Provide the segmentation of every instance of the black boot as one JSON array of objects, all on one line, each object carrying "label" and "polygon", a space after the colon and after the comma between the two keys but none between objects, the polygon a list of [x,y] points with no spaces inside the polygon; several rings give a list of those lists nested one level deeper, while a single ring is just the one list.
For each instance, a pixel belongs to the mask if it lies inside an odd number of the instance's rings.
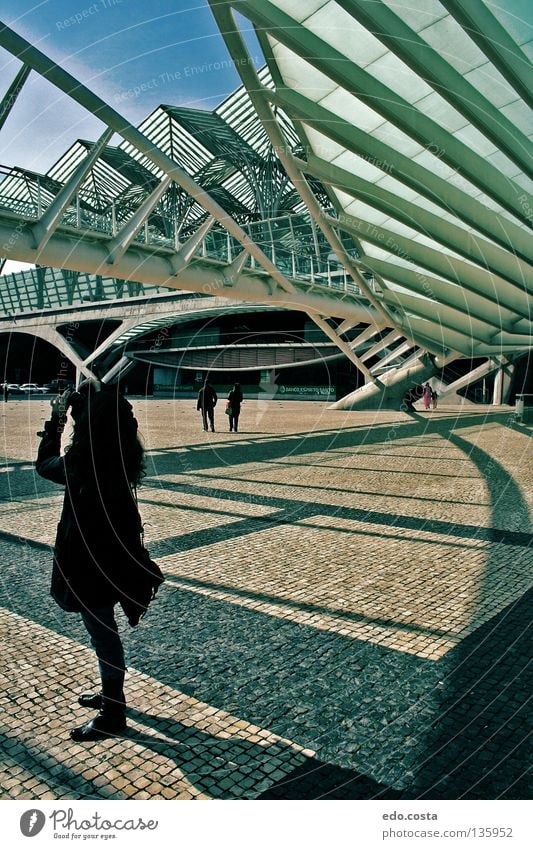
[{"label": "black boot", "polygon": [[[85,693],[81,694],[78,698],[78,702],[82,707],[86,707],[98,710],[100,710],[102,706],[102,692],[98,693]],[[123,691],[121,694],[121,699],[125,704],[125,697]]]},{"label": "black boot", "polygon": [[123,694],[123,688],[124,677],[107,679],[102,680],[102,695],[97,694],[91,698],[100,699],[101,705],[99,713],[88,723],[80,727],[72,729],[70,733],[71,738],[77,742],[87,742],[99,740],[109,736],[114,736],[123,732],[126,727],[125,702]]},{"label": "black boot", "polygon": [[94,708],[92,709],[100,710],[102,706],[102,693],[82,693],[78,698],[78,703],[83,707]]}]

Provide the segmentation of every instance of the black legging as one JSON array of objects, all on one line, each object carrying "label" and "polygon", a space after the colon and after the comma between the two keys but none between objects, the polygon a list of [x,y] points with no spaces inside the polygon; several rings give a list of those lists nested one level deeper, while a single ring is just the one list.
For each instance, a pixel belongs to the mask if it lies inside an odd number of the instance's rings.
[{"label": "black legging", "polygon": [[91,644],[95,651],[98,659],[101,679],[119,679],[123,677],[126,669],[123,648],[115,619],[113,606],[91,610],[85,610],[81,613],[82,619],[91,639]]},{"label": "black legging", "polygon": [[210,425],[213,430],[214,428],[214,407],[203,407],[202,410],[203,426],[206,431],[208,428],[208,419]]},{"label": "black legging", "polygon": [[230,430],[237,431],[238,427],[238,423],[240,412],[240,405],[236,407],[232,407],[232,412],[229,418],[229,424]]}]

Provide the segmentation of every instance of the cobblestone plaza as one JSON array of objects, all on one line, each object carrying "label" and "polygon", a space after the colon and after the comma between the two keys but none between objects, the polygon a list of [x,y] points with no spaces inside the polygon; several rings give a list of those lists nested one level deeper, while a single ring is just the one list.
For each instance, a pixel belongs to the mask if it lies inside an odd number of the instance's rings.
[{"label": "cobblestone plaza", "polygon": [[2,405],[3,464],[0,470],[2,566],[2,799],[215,799],[527,798],[527,774],[529,624],[531,620],[530,428],[515,423],[511,408],[447,407],[427,413],[329,411],[322,403],[245,401],[239,434],[229,434],[219,405],[215,433],[203,433],[194,401],[132,399],[147,451],[147,475],[139,494],[147,545],[168,578],[147,616],[136,631],[120,620],[128,652],[128,732],[122,737],[87,745],[73,744],[67,731],[88,716],[76,703],[79,693],[97,685],[97,665],[78,615],[62,613],[49,596],[51,550],[62,499],[61,489],[36,476],[33,466],[40,428],[49,411],[48,400],[15,400]]}]

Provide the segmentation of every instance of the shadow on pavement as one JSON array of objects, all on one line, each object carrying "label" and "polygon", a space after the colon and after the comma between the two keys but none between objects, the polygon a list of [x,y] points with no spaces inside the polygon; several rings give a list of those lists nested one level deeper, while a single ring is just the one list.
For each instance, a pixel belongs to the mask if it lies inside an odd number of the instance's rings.
[{"label": "shadow on pavement", "polygon": [[[305,758],[286,744],[260,745],[234,738],[225,741],[199,730],[131,708],[130,715],[162,736],[131,730],[131,739],[174,760],[177,768],[208,795],[223,798],[468,798],[528,798],[524,751],[530,724],[526,709],[529,694],[527,628],[531,620],[531,593],[498,611],[498,583],[505,585],[517,550],[526,551],[532,537],[527,534],[529,516],[524,498],[512,476],[496,461],[456,431],[485,424],[489,417],[477,414],[433,419],[417,416],[396,426],[336,431],[325,435],[264,441],[257,444],[200,449],[187,455],[186,475],[202,469],[329,450],[382,441],[413,438],[430,432],[446,439],[474,463],[488,486],[492,510],[491,527],[485,528],[347,508],[350,518],[448,534],[462,540],[483,539],[489,550],[484,580],[479,588],[479,601],[496,598],[496,614],[488,621],[479,620],[477,629],[437,662],[271,616],[195,592],[168,588],[139,632],[127,635],[131,666],[171,687],[317,752],[317,758]],[[60,615],[42,600],[48,591],[48,553],[36,546],[33,558],[12,559],[3,566],[10,610],[86,644],[76,616]],[[308,515],[309,502],[257,496],[257,502],[280,508],[282,521]],[[158,474],[180,474],[181,455],[154,455]],[[176,537],[175,546],[202,544],[200,534]],[[245,494],[208,489],[211,496],[239,500]],[[21,549],[15,536],[3,540],[15,553]],[[202,493],[202,487],[171,484],[182,491]],[[238,525],[223,528],[228,539],[238,534]],[[490,422],[505,423],[508,415],[490,415]],[[206,528],[207,539],[213,542],[212,529]]]}]

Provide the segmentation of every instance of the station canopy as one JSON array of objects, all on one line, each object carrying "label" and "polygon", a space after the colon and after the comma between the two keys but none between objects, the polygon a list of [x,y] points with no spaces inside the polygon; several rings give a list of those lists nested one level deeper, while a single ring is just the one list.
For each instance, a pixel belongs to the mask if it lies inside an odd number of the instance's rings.
[{"label": "station canopy", "polygon": [[[373,309],[378,325],[398,332],[411,352],[416,346],[439,357],[513,357],[531,350],[533,119],[533,38],[530,6],[522,0],[506,0],[498,5],[480,0],[371,0],[209,0],[211,9],[244,85],[212,112],[162,104],[134,131],[128,127],[119,146],[104,145],[77,196],[78,209],[108,222],[113,238],[166,180],[165,190],[146,214],[145,230],[167,247],[178,247],[211,217],[205,193],[187,191],[187,181],[171,176],[174,162],[255,242],[270,262],[265,268],[287,294],[287,305],[309,310],[338,341],[349,311],[316,311],[314,298],[320,285],[332,287],[331,258],[345,268],[342,292],[328,294],[329,304],[360,296]],[[41,204],[50,204],[96,144],[80,139],[42,176],[14,168],[2,179],[1,194],[18,214],[36,219],[36,184]],[[257,72],[241,31],[253,24],[267,64]],[[117,114],[86,91],[78,97],[115,130]],[[1,42],[17,55],[30,56],[31,50],[6,30]],[[230,264],[236,255],[230,244],[224,259]],[[46,75],[62,86],[59,70]],[[253,228],[254,222],[277,222],[282,224]],[[141,238],[131,225],[128,240]],[[303,261],[306,254],[315,258],[308,268]]]}]

